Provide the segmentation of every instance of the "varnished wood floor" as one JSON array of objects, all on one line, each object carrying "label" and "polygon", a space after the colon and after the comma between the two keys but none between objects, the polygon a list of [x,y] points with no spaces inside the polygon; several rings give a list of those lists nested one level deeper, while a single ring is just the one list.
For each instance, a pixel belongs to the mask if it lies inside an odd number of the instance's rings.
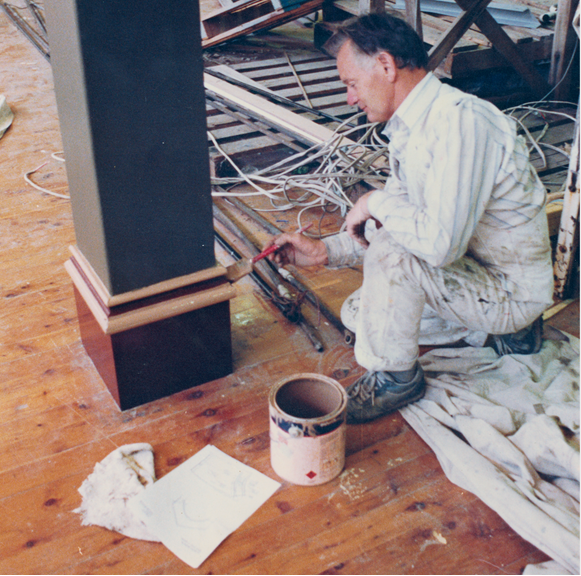
[{"label": "varnished wood floor", "polygon": [[[161,545],[130,539],[98,527],[81,527],[79,517],[71,511],[81,503],[77,489],[99,461],[119,445],[145,441],[154,445],[157,475],[161,477],[209,443],[270,476],[267,393],[269,386],[284,375],[306,371],[322,372],[348,384],[360,373],[351,350],[332,326],[320,325],[325,352],[317,353],[299,329],[287,323],[247,280],[231,306],[235,372],[227,377],[123,413],[118,410],[80,342],[71,282],[62,266],[75,239],[69,201],[42,194],[24,182],[23,173],[49,161],[33,178],[40,184],[58,193],[67,193],[64,167],[49,156],[62,147],[49,65],[0,12],[0,93],[5,95],[16,116],[12,127],[0,141],[0,300],[0,417],[0,574],[79,574],[196,573]],[[204,562],[199,573],[354,574],[519,574],[526,564],[546,560],[546,556],[515,534],[501,519],[476,498],[449,483],[432,452],[397,413],[367,426],[349,428],[347,465],[343,476],[325,485],[307,488],[286,484]],[[578,335],[578,305],[553,319]],[[328,275],[319,275],[328,292],[341,292]],[[434,531],[444,536],[446,545],[433,538]]]}]

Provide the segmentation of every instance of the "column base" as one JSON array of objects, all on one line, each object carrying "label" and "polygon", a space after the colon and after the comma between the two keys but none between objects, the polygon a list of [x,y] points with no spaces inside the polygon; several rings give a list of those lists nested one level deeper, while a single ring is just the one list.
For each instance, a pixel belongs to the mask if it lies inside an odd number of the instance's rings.
[{"label": "column base", "polygon": [[138,291],[144,297],[114,296],[108,300],[121,303],[109,306],[98,294],[104,290],[90,281],[86,263],[78,252],[73,250],[74,255],[65,265],[73,280],[80,331],[83,345],[120,409],[127,410],[230,374],[232,365],[229,299],[236,295],[235,290],[216,269],[209,273],[210,278],[190,284],[162,292],[155,290]]}]

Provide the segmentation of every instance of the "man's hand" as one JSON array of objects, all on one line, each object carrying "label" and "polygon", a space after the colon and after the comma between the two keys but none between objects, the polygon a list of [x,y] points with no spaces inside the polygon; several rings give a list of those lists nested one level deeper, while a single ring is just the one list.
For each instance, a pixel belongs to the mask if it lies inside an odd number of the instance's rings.
[{"label": "man's hand", "polygon": [[372,217],[368,210],[367,201],[372,192],[370,192],[358,198],[359,199],[347,215],[345,220],[346,226],[346,230],[351,238],[363,246],[368,248],[369,244],[364,235],[366,221]]},{"label": "man's hand", "polygon": [[273,245],[281,246],[279,250],[267,257],[272,261],[280,265],[290,264],[302,267],[306,267],[318,265],[325,265],[328,261],[327,250],[325,244],[320,240],[316,240],[299,233],[284,233],[272,239],[266,244],[265,249]]}]

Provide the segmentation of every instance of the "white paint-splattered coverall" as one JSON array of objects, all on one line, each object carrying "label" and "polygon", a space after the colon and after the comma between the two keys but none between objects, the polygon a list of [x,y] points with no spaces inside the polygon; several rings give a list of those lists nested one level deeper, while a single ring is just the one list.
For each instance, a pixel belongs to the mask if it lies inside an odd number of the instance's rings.
[{"label": "white paint-splattered coverall", "polygon": [[[443,84],[431,72],[411,92],[387,124],[384,132],[389,140],[391,174],[384,190],[373,192],[368,201],[369,211],[382,225],[378,230],[366,230],[370,246],[366,250],[343,233],[325,239],[331,268],[363,264],[364,278],[359,294],[347,301],[342,314],[345,323],[354,318],[356,335],[355,355],[359,364],[369,370],[406,370],[413,367],[418,357],[418,344],[437,344],[462,338],[473,344],[482,345],[487,335],[513,333],[529,325],[552,303],[553,283],[550,245],[545,209],[546,193],[530,163],[525,141],[516,135],[515,122],[489,103]],[[429,315],[438,316],[449,331],[422,337],[421,323]]]}]

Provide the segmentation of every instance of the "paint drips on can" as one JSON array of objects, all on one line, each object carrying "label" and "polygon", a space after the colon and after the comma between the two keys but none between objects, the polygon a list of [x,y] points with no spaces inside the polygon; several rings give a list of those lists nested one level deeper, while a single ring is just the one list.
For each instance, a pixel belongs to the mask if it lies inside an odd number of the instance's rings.
[{"label": "paint drips on can", "polygon": [[269,396],[271,463],[274,470],[281,478],[300,485],[317,485],[330,481],[342,472],[345,461],[345,449],[347,394],[344,389],[336,380],[319,374],[301,373],[283,379],[272,387]]}]

